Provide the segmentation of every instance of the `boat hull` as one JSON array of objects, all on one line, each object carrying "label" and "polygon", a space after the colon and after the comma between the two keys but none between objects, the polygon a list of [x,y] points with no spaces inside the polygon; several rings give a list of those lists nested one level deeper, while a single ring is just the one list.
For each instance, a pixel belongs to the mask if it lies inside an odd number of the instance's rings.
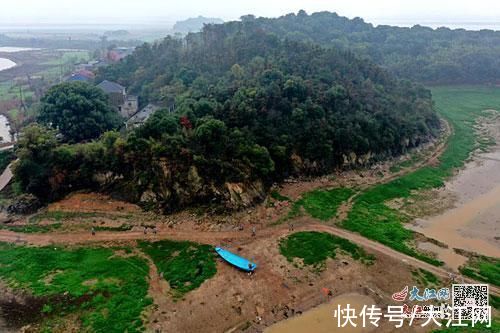
[{"label": "boat hull", "polygon": [[219,247],[216,247],[215,250],[219,255],[219,256],[232,265],[244,271],[249,272],[253,272],[257,268],[257,264],[248,260],[248,259],[239,256],[231,252]]}]

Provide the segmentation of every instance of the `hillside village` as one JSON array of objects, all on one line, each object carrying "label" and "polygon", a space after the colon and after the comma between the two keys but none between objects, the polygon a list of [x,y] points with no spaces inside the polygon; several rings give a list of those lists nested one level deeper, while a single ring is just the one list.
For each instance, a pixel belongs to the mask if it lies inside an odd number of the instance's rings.
[{"label": "hillside village", "polygon": [[[150,103],[141,108],[138,96],[132,95],[127,93],[127,89],[118,83],[106,80],[103,80],[95,86],[99,88],[108,96],[111,104],[124,119],[125,128],[135,128],[145,123],[153,113],[157,111],[161,108],[154,104]],[[118,62],[130,55],[133,49],[129,48],[115,48],[108,52],[106,58],[107,62],[99,61],[90,61],[84,64],[79,64],[75,66],[75,70],[64,80],[67,82],[84,82],[90,84],[95,84],[96,75],[95,72],[99,67]]]}]

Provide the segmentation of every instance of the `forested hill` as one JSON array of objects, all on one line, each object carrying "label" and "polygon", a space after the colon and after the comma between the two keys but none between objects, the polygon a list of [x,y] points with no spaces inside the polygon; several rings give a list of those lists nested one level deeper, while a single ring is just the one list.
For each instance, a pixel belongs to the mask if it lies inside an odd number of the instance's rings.
[{"label": "forested hill", "polygon": [[[292,174],[321,174],[338,167],[370,162],[398,154],[432,137],[440,124],[432,108],[430,92],[409,82],[398,81],[390,74],[368,61],[360,59],[352,53],[333,48],[325,48],[306,42],[284,40],[263,30],[243,25],[235,32],[233,24],[207,25],[203,32],[189,35],[184,41],[169,38],[154,44],[145,44],[120,64],[102,69],[99,77],[118,81],[140,95],[143,101],[151,101],[162,104],[167,109],[159,112],[127,139],[137,151],[128,154],[126,167],[118,167],[117,172],[131,171],[121,179],[140,177],[140,193],[148,189],[169,197],[154,198],[168,207],[177,207],[190,202],[204,202],[228,191],[228,183],[253,184],[257,182],[270,183]],[[154,161],[168,161],[161,169]],[[168,176],[157,174],[165,172],[169,168]]]},{"label": "forested hill", "polygon": [[258,18],[251,16],[242,17],[242,22],[232,22],[225,28],[235,33],[242,27],[260,29],[293,40],[302,40],[315,42],[325,46],[333,46],[351,50],[357,54],[367,57],[386,68],[398,77],[405,78],[427,83],[471,83],[500,82],[500,33],[489,30],[475,31],[467,31],[462,29],[452,30],[446,28],[432,29],[427,27],[417,26],[410,28],[397,27],[384,25],[375,27],[359,18],[351,19],[339,16],[335,13],[323,12],[308,15],[302,11],[297,14],[290,14],[276,19]]},{"label": "forested hill", "polygon": [[204,25],[209,24],[221,24],[225,22],[221,19],[217,18],[210,18],[199,16],[195,18],[189,18],[185,20],[176,22],[173,28],[174,32],[179,33],[183,33],[198,32],[202,30]]}]

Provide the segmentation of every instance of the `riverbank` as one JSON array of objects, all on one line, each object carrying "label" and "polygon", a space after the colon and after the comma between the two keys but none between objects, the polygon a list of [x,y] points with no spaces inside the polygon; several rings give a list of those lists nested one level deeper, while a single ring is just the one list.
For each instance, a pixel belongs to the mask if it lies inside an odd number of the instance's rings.
[{"label": "riverbank", "polygon": [[337,332],[348,333],[366,333],[375,331],[376,327],[371,325],[364,327],[361,325],[354,326],[350,325],[346,325],[346,327],[339,327],[337,320],[334,316],[334,312],[339,306],[344,310],[347,305],[358,314],[366,304],[366,306],[376,305],[374,300],[368,296],[359,294],[345,294],[333,298],[328,304],[324,304],[308,311],[300,316],[280,322],[266,329],[263,333],[302,333],[306,332],[323,333],[333,333]]},{"label": "riverbank", "polygon": [[433,201],[447,197],[452,199],[452,206],[441,213],[433,216],[417,219],[412,229],[438,241],[443,246],[432,245],[425,243],[419,245],[420,247],[433,252],[451,268],[457,270],[468,261],[463,252],[457,253],[456,248],[468,252],[500,259],[500,235],[499,231],[500,221],[500,165],[500,112],[492,110],[490,118],[482,120],[482,125],[476,129],[479,133],[497,144],[489,147],[488,152],[477,151],[469,162],[452,178],[448,180]]}]

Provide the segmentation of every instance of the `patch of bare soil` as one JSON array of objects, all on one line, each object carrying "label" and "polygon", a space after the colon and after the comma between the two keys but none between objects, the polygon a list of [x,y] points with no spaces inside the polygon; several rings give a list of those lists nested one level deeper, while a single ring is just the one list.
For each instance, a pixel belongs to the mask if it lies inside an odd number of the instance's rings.
[{"label": "patch of bare soil", "polygon": [[85,212],[94,213],[99,212],[109,214],[117,213],[121,214],[126,213],[134,213],[141,212],[140,207],[136,205],[122,201],[112,199],[112,198],[106,195],[97,193],[74,193],[61,200],[48,206],[48,211],[51,212],[57,211],[70,212]]},{"label": "patch of bare soil", "polygon": [[[30,333],[36,333],[40,332],[42,328],[40,323],[51,316],[44,313],[43,309],[46,304],[50,304],[60,308],[72,304],[81,304],[89,301],[92,296],[88,295],[84,295],[76,299],[64,294],[41,297],[34,296],[24,291],[14,291],[5,284],[0,281],[0,332],[5,333],[15,332]],[[59,317],[51,323],[50,333],[73,333],[82,332],[81,322],[77,313],[72,314],[68,314],[63,317]],[[51,283],[46,280],[45,283]]]},{"label": "patch of bare soil", "polygon": [[2,291],[0,294],[0,332],[17,332],[24,326],[35,323],[42,318],[42,309],[47,300],[46,298],[39,298],[20,292],[15,292],[0,281],[0,290]]},{"label": "patch of bare soil", "polygon": [[[183,299],[174,302],[168,294],[168,287],[159,285],[156,279],[158,273],[151,269],[151,282],[150,292],[155,301],[149,316],[149,329],[158,332],[216,332],[239,331],[244,327],[246,332],[261,332],[264,328],[282,320],[296,316],[320,304],[331,301],[331,297],[348,292],[362,293],[371,297],[378,305],[385,306],[392,303],[390,298],[393,293],[401,289],[404,285],[414,283],[410,270],[405,263],[378,254],[374,265],[367,266],[342,255],[334,260],[328,260],[324,271],[318,273],[306,267],[300,268],[287,261],[279,252],[278,243],[280,237],[270,236],[248,239],[234,240],[228,245],[231,250],[259,263],[260,267],[254,275],[250,276],[219,260],[217,266],[218,271],[215,277],[207,281],[199,288],[185,295]],[[279,236],[283,237],[288,233],[283,230]],[[331,296],[325,293],[325,289],[331,291]],[[389,272],[386,267],[392,267]]]},{"label": "patch of bare soil", "polygon": [[422,218],[437,215],[455,207],[457,199],[457,195],[441,189],[432,189],[430,190],[420,191],[419,193],[415,193],[411,198],[398,198],[385,203],[386,205],[394,209],[397,209],[410,216]]}]

